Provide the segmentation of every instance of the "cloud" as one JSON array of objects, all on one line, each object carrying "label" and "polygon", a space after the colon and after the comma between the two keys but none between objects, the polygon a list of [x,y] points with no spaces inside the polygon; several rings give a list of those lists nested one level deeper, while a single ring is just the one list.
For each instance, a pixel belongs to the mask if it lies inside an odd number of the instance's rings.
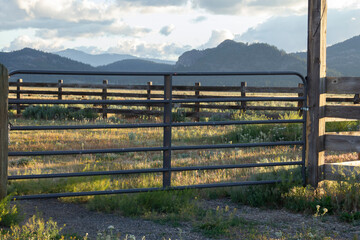
[{"label": "cloud", "polygon": [[160,31],[158,32],[161,34],[165,36],[166,36],[170,35],[175,28],[175,26],[173,25],[170,25],[162,27]]},{"label": "cloud", "polygon": [[36,36],[44,38],[55,38],[53,37],[63,38],[74,39],[78,37],[90,37],[110,35],[125,36],[140,37],[152,31],[148,28],[136,27],[132,27],[122,22],[117,22],[105,21],[101,22],[87,21],[82,21],[76,24],[66,24],[66,26],[60,26],[55,29],[37,29]]},{"label": "cloud", "polygon": [[21,49],[26,48],[26,47],[50,52],[57,51],[64,49],[63,42],[62,40],[54,40],[48,41],[40,39],[35,39],[30,37],[26,35],[23,35],[18,37],[11,42],[9,46],[3,48],[2,51],[13,51]]},{"label": "cloud", "polygon": [[356,9],[360,8],[360,2],[357,0],[348,0],[344,1],[334,0],[328,0],[328,8],[333,9]]},{"label": "cloud", "polygon": [[0,20],[2,23],[0,26],[0,31],[19,29],[37,29],[36,36],[45,38],[60,37],[69,37],[72,39],[79,36],[84,37],[103,35],[115,35],[139,37],[152,31],[147,28],[127,25],[119,16],[127,9],[119,8],[115,5],[105,0],[100,0],[94,1],[86,0],[82,1],[78,0],[34,0],[30,1],[26,0],[16,0],[7,2],[2,4],[7,12],[1,11]]},{"label": "cloud", "polygon": [[192,22],[197,23],[205,21],[207,18],[206,16],[199,16],[197,17],[193,19],[192,18]]},{"label": "cloud", "polygon": [[164,58],[171,60],[177,60],[178,56],[184,52],[190,50],[192,46],[186,45],[180,45],[173,43],[149,43],[139,40],[120,40],[117,45],[108,49],[107,52],[111,53],[128,54],[142,57],[151,58]]},{"label": "cloud", "polygon": [[117,0],[116,2],[119,4],[128,4],[140,6],[154,6],[158,7],[175,6],[181,6],[187,4],[188,0]]},{"label": "cloud", "polygon": [[306,40],[307,26],[307,18],[304,14],[303,16],[299,16],[279,17],[269,19],[268,21],[253,28],[248,29],[245,33],[241,35],[237,35],[235,38],[236,41],[247,42],[264,42],[269,44],[274,45],[286,51],[300,50],[306,48],[307,38]]},{"label": "cloud", "polygon": [[[263,23],[255,27],[250,29],[244,33],[235,37],[235,41],[250,42],[265,42],[283,49],[288,52],[301,51],[305,50],[307,47],[307,15],[300,16],[274,17]],[[343,41],[353,36],[360,34],[360,21],[352,19],[360,19],[360,9],[348,11],[330,9],[328,12],[327,39],[327,44],[330,45]]]},{"label": "cloud", "polygon": [[212,48],[215,47],[225,40],[230,39],[234,39],[234,35],[228,30],[213,30],[211,35],[208,41],[204,44],[198,47],[200,49]]},{"label": "cloud", "polygon": [[212,13],[217,14],[237,15],[238,14],[246,15],[267,14],[273,15],[276,14],[286,14],[303,13],[307,8],[307,1],[291,0],[274,0],[272,1],[266,0],[210,0],[193,0],[192,3],[195,8],[204,9]]}]

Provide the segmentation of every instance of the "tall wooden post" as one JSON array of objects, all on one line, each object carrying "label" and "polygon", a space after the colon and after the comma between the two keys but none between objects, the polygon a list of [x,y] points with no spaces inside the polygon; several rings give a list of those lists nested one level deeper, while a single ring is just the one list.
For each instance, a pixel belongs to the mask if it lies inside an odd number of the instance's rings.
[{"label": "tall wooden post", "polygon": [[307,182],[311,185],[316,188],[322,177],[322,167],[324,163],[324,145],[325,123],[324,113],[326,100],[324,85],[326,74],[326,35],[327,13],[327,0],[308,0],[308,45],[307,68],[308,94],[308,99],[309,113],[307,116],[307,147],[306,160],[308,168],[308,175]]},{"label": "tall wooden post", "polygon": [[7,196],[7,188],[8,166],[8,70],[4,66],[0,64],[0,200]]},{"label": "tall wooden post", "polygon": [[163,123],[168,125],[164,127],[163,136],[163,146],[165,149],[163,152],[163,169],[167,171],[163,171],[163,188],[166,188],[171,187],[171,162],[172,154],[171,150],[172,142],[172,126],[171,128],[172,120],[172,102],[171,104],[172,96],[172,75],[165,75],[164,78],[164,100],[169,100],[169,102],[164,104],[164,116]]},{"label": "tall wooden post", "polygon": [[[241,97],[243,98],[247,97],[246,96],[245,88],[247,87],[247,82],[241,82]],[[241,101],[241,108],[243,113],[245,113],[246,109],[247,103],[246,101]]]},{"label": "tall wooden post", "polygon": [[[102,98],[102,100],[107,100],[107,90],[108,80],[103,80]],[[105,104],[102,105],[103,114],[103,118],[106,119],[107,117],[107,105]]]},{"label": "tall wooden post", "polygon": [[[147,83],[147,100],[151,100],[151,90],[152,82],[150,81],[148,82]],[[150,104],[147,106],[147,110],[150,111],[152,110],[152,108]]]},{"label": "tall wooden post", "polygon": [[[194,111],[195,109],[195,121],[198,122],[200,121],[200,114],[199,116],[200,110],[200,104],[199,102],[195,102],[194,104],[195,106]],[[198,99],[200,98],[200,92],[199,88],[201,85],[201,83],[200,82],[196,82],[195,85],[195,98]]]},{"label": "tall wooden post", "polygon": [[62,90],[63,80],[59,79],[61,80],[58,80],[58,100],[62,100]]},{"label": "tall wooden post", "polygon": [[[21,98],[21,86],[20,86],[23,81],[22,79],[18,79],[17,82],[17,89],[16,93],[17,97],[17,100],[20,100]],[[19,104],[16,105],[17,113],[19,116],[21,113],[21,105]]]}]

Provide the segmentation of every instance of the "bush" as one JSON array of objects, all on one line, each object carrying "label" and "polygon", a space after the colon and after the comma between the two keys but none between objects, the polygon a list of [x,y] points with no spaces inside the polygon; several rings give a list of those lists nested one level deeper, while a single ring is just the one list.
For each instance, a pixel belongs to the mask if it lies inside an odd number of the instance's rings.
[{"label": "bush", "polygon": [[93,120],[97,118],[98,116],[96,112],[94,110],[90,109],[81,109],[77,110],[69,108],[66,108],[58,106],[31,106],[27,108],[26,108],[24,112],[23,113],[23,117],[28,119],[43,120],[85,120],[83,119]]},{"label": "bush", "polygon": [[8,227],[17,223],[21,221],[23,219],[22,218],[19,213],[17,208],[15,204],[12,208],[10,205],[11,196],[9,194],[8,196],[1,200],[0,203],[0,225]]}]

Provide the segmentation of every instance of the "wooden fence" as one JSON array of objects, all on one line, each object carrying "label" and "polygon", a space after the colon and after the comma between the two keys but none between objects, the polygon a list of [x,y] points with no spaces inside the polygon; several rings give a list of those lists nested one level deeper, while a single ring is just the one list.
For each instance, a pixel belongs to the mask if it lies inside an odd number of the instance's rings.
[{"label": "wooden fence", "polygon": [[[43,83],[23,82],[21,78],[14,82],[9,82],[9,99],[43,98],[52,99],[68,99],[79,98],[83,99],[96,98],[104,100],[111,99],[163,99],[163,85],[153,85],[151,81],[144,85],[115,85],[109,84],[108,80],[104,80],[102,84],[78,84],[66,83],[62,80],[58,80],[58,83]],[[255,96],[259,94],[268,94],[272,95],[277,94],[303,96],[303,85],[299,83],[298,87],[248,87],[246,82],[241,82],[240,86],[201,86],[201,83],[197,82],[192,86],[173,86],[174,95],[174,99],[178,99],[195,98],[199,99],[204,98],[223,98]],[[273,111],[272,117],[278,116],[274,111],[294,111],[302,114],[302,103],[300,100],[297,104],[290,106],[269,106],[263,105],[259,106],[255,106],[243,101],[236,104],[209,104],[193,103],[181,104],[176,107],[189,109],[184,113],[186,117],[192,117],[198,122],[200,117],[210,117],[214,115],[214,109],[220,115],[230,115],[227,113],[219,113],[219,111],[231,110],[252,111]],[[137,115],[148,115],[159,116],[163,113],[152,105],[137,104],[138,108],[116,109],[106,105],[98,106],[94,106],[92,109],[101,114],[105,119],[110,114],[120,114],[132,116]],[[332,98],[327,99],[328,102],[359,102],[358,94],[354,97]],[[16,114],[20,114],[27,105],[16,104],[9,107],[16,110]]]},{"label": "wooden fence", "polygon": [[[144,85],[112,85],[105,79],[102,84],[68,84],[61,80],[56,83],[43,83],[23,82],[21,78],[14,82],[9,82],[9,99],[41,98],[56,99],[68,99],[79,98],[83,99],[96,98],[104,100],[111,99],[163,99],[163,85],[153,85],[151,81]],[[298,96],[303,96],[303,85],[301,84],[297,87],[248,87],[246,82],[241,82],[241,86],[202,86],[198,81],[194,86],[173,86],[173,98],[178,99],[225,98],[253,96],[257,94],[290,94]],[[204,104],[198,103],[188,104],[181,104],[176,107],[191,109],[193,111],[187,111],[186,116],[192,117],[198,121],[200,117],[206,117],[211,116],[215,113],[203,111],[204,109],[221,110],[240,110],[244,111],[255,110],[284,111],[301,111],[302,104],[301,100],[293,106],[251,106],[244,101],[234,105],[224,104]],[[112,113],[130,115],[153,115],[158,116],[162,115],[162,111],[157,110],[152,106],[141,104],[136,106],[143,106],[141,110],[132,108],[124,109],[113,109],[106,105],[96,106],[93,109],[102,114],[103,118],[107,118],[108,113]],[[17,104],[9,107],[16,110],[16,114],[20,114],[23,109],[27,107],[26,105]]]},{"label": "wooden fence", "polygon": [[[322,116],[327,122],[327,119],[353,119],[360,120],[360,106],[359,102],[360,82],[360,78],[348,77],[327,77],[322,79],[324,88],[321,94],[355,94],[354,100],[354,104],[337,104],[333,105],[325,104],[320,111],[323,115]],[[327,132],[320,138],[320,142],[323,147],[323,151],[360,152],[360,128],[358,131],[346,132]],[[360,161],[350,161],[352,162],[332,163],[324,163],[321,169],[323,179],[332,180],[336,180],[345,176],[348,177],[353,174],[360,174]],[[359,153],[357,157],[360,157]],[[359,179],[360,175],[358,175]]]}]

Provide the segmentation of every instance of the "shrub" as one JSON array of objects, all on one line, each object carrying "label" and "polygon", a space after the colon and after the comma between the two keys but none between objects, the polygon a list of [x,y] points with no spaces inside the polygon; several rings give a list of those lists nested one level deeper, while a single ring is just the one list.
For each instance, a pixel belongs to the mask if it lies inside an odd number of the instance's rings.
[{"label": "shrub", "polygon": [[8,227],[17,223],[21,221],[23,219],[22,218],[19,213],[17,208],[14,204],[11,208],[10,203],[11,197],[9,194],[8,196],[1,200],[0,203],[0,225]]},{"label": "shrub", "polygon": [[97,118],[98,116],[96,112],[95,114],[95,111],[91,109],[81,109],[77,110],[69,108],[66,108],[58,106],[31,106],[27,108],[26,108],[24,112],[23,113],[23,117],[28,119],[43,120],[82,120],[87,119],[92,120]]}]

